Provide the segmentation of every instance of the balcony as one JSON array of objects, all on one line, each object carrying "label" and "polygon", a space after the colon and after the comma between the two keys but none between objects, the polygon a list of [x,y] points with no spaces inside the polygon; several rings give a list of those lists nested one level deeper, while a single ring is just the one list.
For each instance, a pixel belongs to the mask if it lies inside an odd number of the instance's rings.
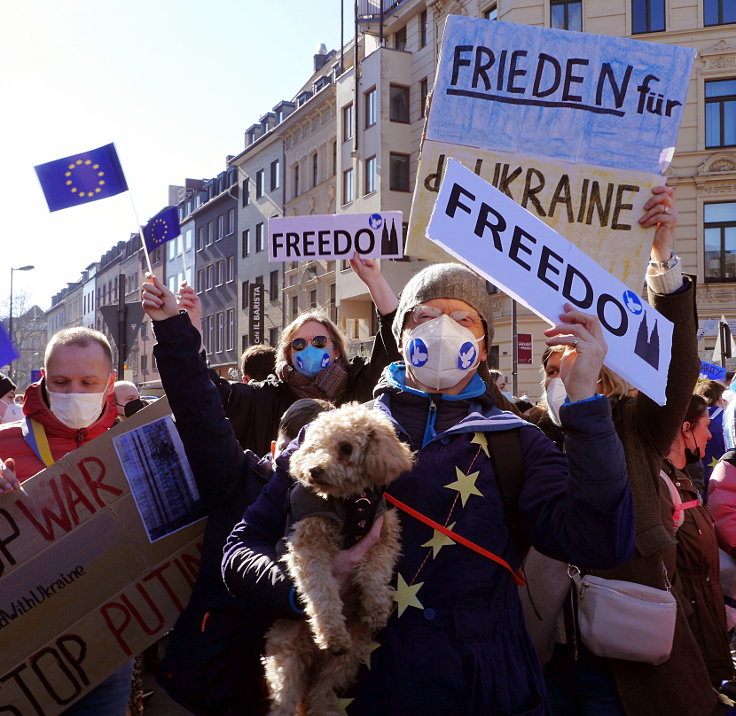
[{"label": "balcony", "polygon": [[394,10],[406,0],[358,0],[357,7],[357,16],[358,22],[371,22],[381,20],[383,16]]}]

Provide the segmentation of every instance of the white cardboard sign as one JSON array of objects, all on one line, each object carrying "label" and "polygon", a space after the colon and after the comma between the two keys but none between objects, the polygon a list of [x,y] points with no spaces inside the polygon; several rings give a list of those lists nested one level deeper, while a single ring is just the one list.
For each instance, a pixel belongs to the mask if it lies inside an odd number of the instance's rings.
[{"label": "white cardboard sign", "polygon": [[427,236],[449,253],[472,267],[487,279],[551,324],[557,324],[565,303],[571,303],[581,310],[598,315],[608,346],[605,364],[660,405],[664,404],[671,350],[673,324],[656,311],[623,283],[608,273],[573,244],[457,161],[450,158],[427,231]]},{"label": "white cardboard sign", "polygon": [[309,261],[319,259],[348,259],[355,254],[367,258],[399,258],[403,257],[402,212],[397,210],[370,214],[334,214],[273,218],[269,220],[269,261]]}]

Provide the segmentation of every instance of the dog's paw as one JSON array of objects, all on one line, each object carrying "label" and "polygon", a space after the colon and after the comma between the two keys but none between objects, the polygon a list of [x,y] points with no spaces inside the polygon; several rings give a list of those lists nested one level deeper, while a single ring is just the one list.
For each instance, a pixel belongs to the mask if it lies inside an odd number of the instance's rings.
[{"label": "dog's paw", "polygon": [[346,653],[350,648],[352,641],[350,636],[346,629],[329,634],[325,634],[320,638],[315,640],[317,645],[321,650],[329,652],[334,655],[340,655]]}]

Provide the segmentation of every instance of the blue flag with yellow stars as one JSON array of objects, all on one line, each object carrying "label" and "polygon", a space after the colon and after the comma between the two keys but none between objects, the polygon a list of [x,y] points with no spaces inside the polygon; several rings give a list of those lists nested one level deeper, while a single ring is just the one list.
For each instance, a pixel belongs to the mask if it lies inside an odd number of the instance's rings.
[{"label": "blue flag with yellow stars", "polygon": [[176,207],[167,207],[152,218],[143,229],[143,234],[145,241],[146,250],[150,253],[159,246],[175,238],[180,235],[180,227],[178,215],[178,211]]},{"label": "blue flag with yellow stars", "polygon": [[10,363],[19,357],[18,353],[12,343],[3,325],[0,324],[0,367]]},{"label": "blue flag with yellow stars", "polygon": [[111,143],[93,150],[42,164],[35,167],[42,189],[51,212],[109,197],[127,191],[128,187],[114,144]]}]

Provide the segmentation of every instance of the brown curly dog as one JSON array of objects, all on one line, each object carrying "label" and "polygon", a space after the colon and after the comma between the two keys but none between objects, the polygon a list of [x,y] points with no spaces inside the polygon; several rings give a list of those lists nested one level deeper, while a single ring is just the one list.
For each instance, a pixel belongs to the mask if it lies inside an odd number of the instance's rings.
[{"label": "brown curly dog", "polygon": [[354,679],[362,662],[367,658],[373,634],[386,625],[393,605],[393,589],[389,586],[400,551],[400,525],[395,510],[386,510],[379,539],[351,574],[349,608],[345,608],[338,583],[332,573],[333,561],[340,550],[349,546],[369,530],[378,511],[384,510],[383,489],[412,466],[412,451],[398,439],[390,419],[382,413],[354,403],[319,415],[308,429],[300,447],[290,458],[290,472],[297,482],[289,497],[294,524],[287,537],[284,561],[304,605],[307,621],[278,619],[268,631],[264,663],[272,703],[271,716],[291,716],[303,708],[311,716],[325,716],[338,713],[335,692],[346,689]]}]

